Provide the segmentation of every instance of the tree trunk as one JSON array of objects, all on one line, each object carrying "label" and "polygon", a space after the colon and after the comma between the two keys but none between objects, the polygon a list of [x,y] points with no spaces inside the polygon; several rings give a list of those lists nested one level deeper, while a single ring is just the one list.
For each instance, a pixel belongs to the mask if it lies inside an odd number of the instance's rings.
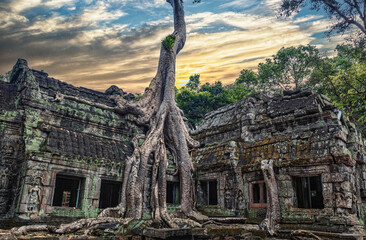
[{"label": "tree trunk", "polygon": [[273,167],[273,160],[263,160],[261,163],[261,169],[263,173],[265,182],[267,189],[267,210],[266,217],[260,225],[262,228],[266,229],[271,236],[275,235],[279,228],[280,214],[280,208],[278,196],[278,190],[274,172]]},{"label": "tree trunk", "polygon": [[[140,100],[130,102],[118,96],[113,96],[122,113],[128,109],[140,116],[136,122],[148,126],[149,130],[145,136],[137,135],[133,141],[135,149],[133,154],[128,160],[125,168],[122,189],[121,203],[117,208],[105,210],[100,216],[110,216],[112,211],[118,211],[120,216],[142,219],[142,213],[144,182],[147,172],[147,163],[150,157],[154,156],[152,179],[151,205],[154,213],[153,216],[158,221],[162,220],[171,227],[177,227],[167,214],[166,199],[166,185],[167,149],[177,161],[180,179],[181,199],[181,210],[186,216],[199,220],[204,220],[208,218],[194,211],[194,184],[192,176],[193,172],[193,165],[188,152],[188,147],[196,147],[200,144],[191,138],[182,117],[184,113],[176,106],[175,99],[175,76],[176,56],[185,45],[186,37],[186,27],[184,17],[183,2],[180,0],[166,0],[173,7],[174,17],[174,31],[170,36],[174,36],[174,43],[170,48],[162,44],[161,49],[158,69],[156,75]],[[138,144],[138,139],[145,138],[144,142],[140,147]]]},{"label": "tree trunk", "polygon": [[[146,135],[138,134],[133,139],[134,153],[126,160],[121,193],[121,203],[116,207],[103,210],[97,218],[80,220],[71,224],[61,225],[59,228],[35,225],[20,229],[13,229],[14,233],[21,234],[28,231],[52,229],[52,232],[61,233],[66,233],[105,222],[110,222],[112,218],[142,219],[144,197],[143,199],[144,183],[147,172],[147,163],[150,157],[154,161],[151,179],[151,203],[153,219],[160,223],[164,222],[168,226],[173,228],[178,226],[168,214],[166,202],[166,172],[168,163],[167,156],[168,151],[176,160],[180,178],[181,200],[181,211],[188,217],[198,221],[207,220],[207,217],[195,211],[194,206],[194,197],[193,166],[187,147],[196,147],[200,144],[190,137],[183,119],[183,113],[175,104],[175,76],[176,56],[185,45],[186,37],[186,27],[182,0],[166,0],[173,7],[174,19],[174,32],[169,36],[174,36],[174,43],[171,47],[162,45],[157,73],[144,93],[141,99],[137,101],[128,101],[117,95],[111,96],[117,104],[116,108],[109,109],[121,114],[130,113],[136,115],[136,123],[149,127]],[[190,220],[176,219],[177,223],[185,222],[190,225],[199,226]],[[58,102],[64,98],[71,98],[71,96],[59,96]],[[145,139],[141,147],[139,143],[141,139]]]}]

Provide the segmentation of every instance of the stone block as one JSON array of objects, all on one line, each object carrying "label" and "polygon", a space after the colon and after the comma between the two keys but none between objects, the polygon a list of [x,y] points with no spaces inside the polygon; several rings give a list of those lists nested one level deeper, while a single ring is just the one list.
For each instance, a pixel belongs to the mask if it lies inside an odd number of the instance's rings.
[{"label": "stone block", "polygon": [[340,225],[346,225],[347,222],[345,218],[337,216],[331,216],[330,218],[330,222],[331,224]]},{"label": "stone block", "polygon": [[325,183],[330,183],[343,182],[345,178],[345,175],[340,173],[323,173],[322,176],[322,182]]},{"label": "stone block", "polygon": [[278,176],[278,180],[281,181],[291,181],[291,176],[289,175],[281,174],[279,175]]}]

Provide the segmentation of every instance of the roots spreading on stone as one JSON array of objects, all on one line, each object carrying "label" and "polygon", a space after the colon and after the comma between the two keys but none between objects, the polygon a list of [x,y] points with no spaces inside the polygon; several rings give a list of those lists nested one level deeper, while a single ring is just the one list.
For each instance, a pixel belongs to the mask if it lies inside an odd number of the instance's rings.
[{"label": "roots spreading on stone", "polygon": [[[97,218],[83,219],[76,222],[58,227],[43,225],[26,226],[12,231],[19,234],[29,231],[42,231],[46,230],[56,233],[68,233],[83,228],[89,229],[98,224],[107,223],[118,218],[142,219],[144,198],[143,194],[149,159],[153,158],[153,166],[151,180],[151,199],[152,217],[155,222],[175,228],[184,222],[192,226],[200,226],[199,223],[186,219],[172,219],[168,213],[166,201],[166,175],[168,163],[167,157],[168,151],[176,161],[180,179],[181,193],[181,211],[185,216],[198,221],[203,221],[209,218],[194,210],[194,196],[193,165],[188,152],[188,147],[196,147],[200,144],[190,137],[186,126],[183,120],[183,113],[175,104],[175,72],[176,56],[183,47],[186,39],[186,29],[184,17],[183,2],[179,0],[166,0],[173,7],[174,19],[174,31],[171,35],[175,37],[174,45],[169,50],[162,44],[157,75],[151,82],[140,100],[129,101],[118,95],[110,96],[116,103],[117,107],[96,106],[119,113],[130,113],[136,116],[135,122],[149,128],[146,134],[138,134],[133,138],[134,152],[127,160],[125,164],[120,203],[117,207],[105,209]],[[81,101],[87,101],[71,96],[56,95],[55,101],[61,101],[65,98]]]},{"label": "roots spreading on stone", "polygon": [[18,228],[14,228],[11,230],[14,235],[24,235],[31,232],[35,232],[46,231],[51,233],[64,234],[73,233],[81,229],[86,229],[84,233],[86,235],[88,232],[101,224],[112,223],[116,223],[125,224],[132,219],[119,219],[112,217],[99,217],[95,218],[81,219],[71,223],[66,224],[62,224],[58,227],[51,225],[33,225],[23,226]]}]

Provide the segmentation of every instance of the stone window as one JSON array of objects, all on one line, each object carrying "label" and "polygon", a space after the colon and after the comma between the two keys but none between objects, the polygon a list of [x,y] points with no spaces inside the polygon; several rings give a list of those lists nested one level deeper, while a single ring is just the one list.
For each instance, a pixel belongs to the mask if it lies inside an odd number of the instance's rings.
[{"label": "stone window", "polygon": [[203,204],[206,205],[217,205],[218,203],[218,201],[217,181],[215,180],[211,181],[201,181],[202,196]]},{"label": "stone window", "polygon": [[166,202],[169,204],[180,204],[180,186],[179,182],[174,182],[168,181],[167,183],[166,198]]},{"label": "stone window", "polygon": [[121,187],[121,183],[119,182],[103,180],[101,182],[100,196],[99,201],[99,208],[104,209],[102,208],[115,207],[120,203]]},{"label": "stone window", "polygon": [[259,181],[256,181],[250,182],[249,186],[250,202],[250,207],[253,208],[260,208],[267,207],[267,192],[266,185],[263,179]]},{"label": "stone window", "polygon": [[77,208],[80,207],[81,190],[83,182],[83,179],[81,178],[74,177],[61,175],[57,175],[55,185],[52,206],[67,207],[73,207]]},{"label": "stone window", "polygon": [[324,208],[323,198],[322,191],[322,186],[321,177],[319,176],[314,176],[310,177],[294,177],[294,183],[296,191],[297,205],[298,208],[315,209],[320,209]]}]

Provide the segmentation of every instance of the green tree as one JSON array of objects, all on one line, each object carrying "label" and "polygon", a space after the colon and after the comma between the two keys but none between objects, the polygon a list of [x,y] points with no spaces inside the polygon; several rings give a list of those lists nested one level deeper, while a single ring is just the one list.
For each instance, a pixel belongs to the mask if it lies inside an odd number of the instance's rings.
[{"label": "green tree", "polygon": [[259,89],[266,91],[275,92],[292,89],[297,90],[309,85],[306,84],[321,58],[316,47],[308,45],[306,46],[300,45],[302,46],[295,47],[281,48],[276,54],[272,56],[272,60],[267,58],[265,62],[258,65],[258,79],[259,77],[258,85]]},{"label": "green tree", "polygon": [[239,76],[234,83],[238,85],[241,84],[247,87],[248,88],[252,88],[254,89],[258,84],[258,78],[257,74],[253,71],[252,70],[242,69]]},{"label": "green tree", "polygon": [[223,86],[222,82],[218,81],[213,84],[207,83],[200,85],[199,79],[200,75],[196,74],[197,75],[190,76],[190,79],[186,86],[176,90],[176,101],[179,108],[183,110],[185,116],[188,120],[188,124],[190,128],[195,129],[198,124],[202,121],[204,117],[207,113],[217,109],[228,104],[235,102],[248,96],[254,92],[254,88],[248,88],[243,84],[237,83],[226,86]]},{"label": "green tree", "polygon": [[185,86],[185,88],[196,91],[198,90],[198,86],[200,85],[200,75],[198,74],[194,74],[196,75],[191,75],[189,79],[189,81]]},{"label": "green tree", "polygon": [[210,104],[211,94],[208,92],[197,92],[186,88],[181,88],[176,95],[176,101],[179,108],[184,112],[184,116],[187,118],[189,127],[195,129],[197,125],[211,109]]},{"label": "green tree", "polygon": [[243,84],[239,84],[233,83],[235,84],[232,84],[225,86],[226,91],[227,99],[229,102],[236,102],[249,96],[257,92],[256,91],[254,88],[249,88]]}]

